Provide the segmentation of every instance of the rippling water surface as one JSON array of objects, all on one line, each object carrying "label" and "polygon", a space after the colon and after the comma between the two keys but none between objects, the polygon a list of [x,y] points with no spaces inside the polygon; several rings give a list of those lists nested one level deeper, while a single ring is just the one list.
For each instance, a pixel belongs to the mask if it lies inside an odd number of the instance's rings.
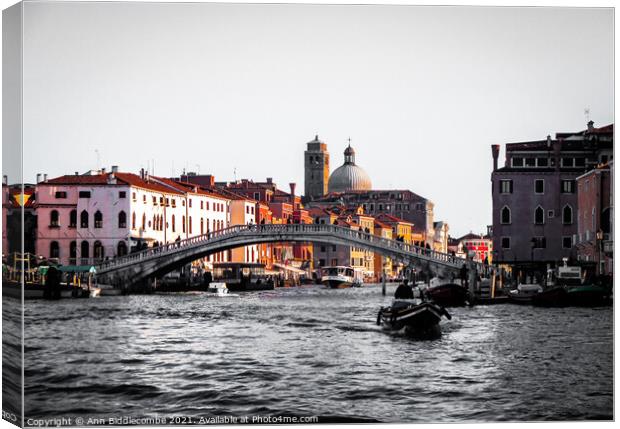
[{"label": "rippling water surface", "polygon": [[321,416],[325,419],[366,419],[413,422],[612,419],[613,359],[613,308],[577,309],[545,309],[508,305],[452,309],[453,320],[442,322],[443,338],[432,341],[415,341],[382,332],[375,324],[378,307],[389,303],[378,286],[334,291],[317,285],[241,294],[239,298],[215,298],[194,294],[105,297],[85,300],[35,301],[26,302],[26,417],[109,416],[127,415],[138,417],[161,415],[215,416],[220,415],[278,415]]}]

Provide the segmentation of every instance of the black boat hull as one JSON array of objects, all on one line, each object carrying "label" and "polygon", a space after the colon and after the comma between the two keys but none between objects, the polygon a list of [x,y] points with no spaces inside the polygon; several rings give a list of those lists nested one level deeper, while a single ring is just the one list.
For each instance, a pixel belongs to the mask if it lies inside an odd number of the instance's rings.
[{"label": "black boat hull", "polygon": [[441,336],[441,329],[439,323],[443,315],[449,318],[449,314],[442,308],[432,303],[425,302],[418,305],[411,304],[395,305],[391,307],[381,309],[379,313],[377,322],[386,330],[392,332],[402,332],[409,337],[421,339],[433,339]]},{"label": "black boat hull", "polygon": [[451,283],[433,287],[426,290],[426,295],[434,302],[444,307],[454,307],[470,305],[471,300],[467,288],[457,284]]}]

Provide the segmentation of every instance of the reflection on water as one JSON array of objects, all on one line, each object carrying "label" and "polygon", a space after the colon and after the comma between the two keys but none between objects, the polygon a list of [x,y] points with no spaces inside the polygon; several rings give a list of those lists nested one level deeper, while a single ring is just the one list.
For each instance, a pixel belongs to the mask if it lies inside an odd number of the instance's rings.
[{"label": "reflection on water", "polygon": [[109,297],[87,300],[33,301],[26,304],[26,417],[111,416],[198,415],[308,415],[335,418],[417,422],[612,419],[612,309],[546,309],[507,305],[452,309],[453,320],[442,322],[443,337],[433,341],[414,341],[382,332],[375,324],[378,307],[389,303],[376,285],[360,289],[328,290],[319,285],[242,294],[239,298],[215,298],[192,294]]}]

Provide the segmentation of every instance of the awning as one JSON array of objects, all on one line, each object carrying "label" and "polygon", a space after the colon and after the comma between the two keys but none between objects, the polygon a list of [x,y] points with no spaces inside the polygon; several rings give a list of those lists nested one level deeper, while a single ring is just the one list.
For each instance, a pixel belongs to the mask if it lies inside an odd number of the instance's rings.
[{"label": "awning", "polygon": [[307,274],[307,272],[298,268],[291,266],[274,263],[273,266],[279,268],[298,274]]},{"label": "awning", "polygon": [[85,272],[96,273],[96,269],[95,266],[85,265],[68,265],[66,266],[62,266],[58,267],[59,271],[64,272]]}]

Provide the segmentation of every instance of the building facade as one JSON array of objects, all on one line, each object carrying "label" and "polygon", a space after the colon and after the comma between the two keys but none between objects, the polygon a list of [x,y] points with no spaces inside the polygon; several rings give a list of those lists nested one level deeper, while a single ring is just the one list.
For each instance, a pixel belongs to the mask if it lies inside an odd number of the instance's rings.
[{"label": "building facade", "polygon": [[613,125],[595,129],[591,121],[586,130],[574,133],[558,133],[554,140],[549,136],[544,140],[506,144],[506,153],[504,167],[498,167],[499,145],[492,145],[493,171],[491,175],[493,207],[493,245],[495,262],[541,269],[547,264],[554,266],[564,258],[575,258],[573,247],[578,230],[577,215],[578,205],[576,179],[585,172],[601,161],[607,162],[613,155]]}]

